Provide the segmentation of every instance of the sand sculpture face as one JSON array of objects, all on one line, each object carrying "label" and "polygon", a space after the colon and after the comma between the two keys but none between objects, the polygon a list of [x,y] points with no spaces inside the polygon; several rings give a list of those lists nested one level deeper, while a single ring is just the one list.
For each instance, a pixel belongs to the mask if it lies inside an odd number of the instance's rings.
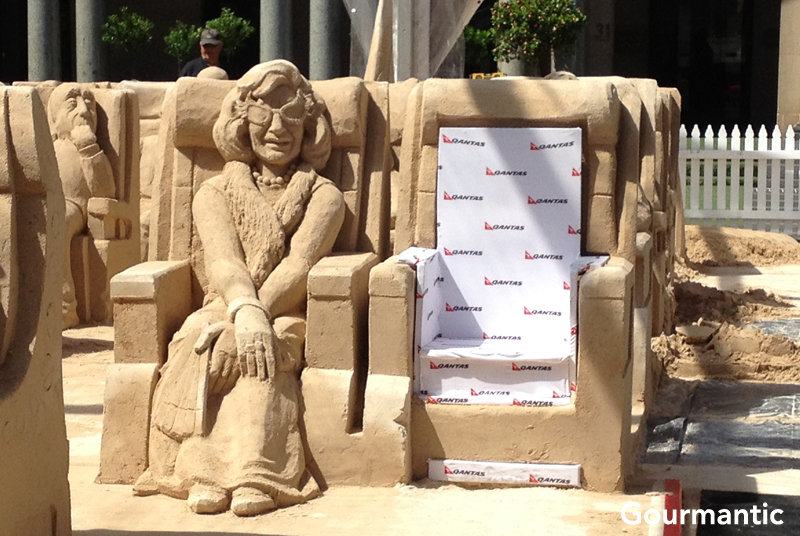
[{"label": "sand sculpture face", "polygon": [[224,100],[219,118],[214,127],[213,136],[218,149],[226,161],[237,161],[253,165],[259,163],[273,167],[285,165],[295,161],[309,163],[314,170],[321,170],[327,162],[331,148],[331,127],[325,104],[316,98],[309,83],[290,62],[277,60],[255,66],[239,80],[236,87]]},{"label": "sand sculpture face", "polygon": [[54,90],[50,101],[51,119],[56,135],[61,139],[68,138],[73,129],[83,126],[89,127],[92,132],[96,132],[97,120],[96,102],[93,94],[90,89],[65,84]]},{"label": "sand sculpture face", "polygon": [[281,84],[262,96],[254,95],[259,97],[257,102],[249,103],[247,109],[247,116],[253,150],[259,160],[272,164],[285,164],[295,159],[299,153],[302,140],[303,124],[306,115],[305,102],[302,94],[299,90],[295,93],[287,84]]},{"label": "sand sculpture face", "polygon": [[237,515],[257,515],[277,507],[305,502],[320,492],[306,467],[298,423],[300,412],[298,374],[302,364],[305,324],[306,278],[311,267],[331,250],[344,218],[344,197],[334,184],[317,173],[325,164],[331,151],[331,129],[325,104],[316,98],[308,82],[291,63],[279,60],[252,67],[225,98],[213,130],[215,144],[226,161],[222,174],[203,182],[194,198],[192,214],[204,252],[204,261],[210,288],[203,307],[188,317],[170,345],[167,361],[154,395],[150,435],[149,467],[133,488],[139,494],[162,493],[186,500],[196,513],[216,513],[230,509]]}]

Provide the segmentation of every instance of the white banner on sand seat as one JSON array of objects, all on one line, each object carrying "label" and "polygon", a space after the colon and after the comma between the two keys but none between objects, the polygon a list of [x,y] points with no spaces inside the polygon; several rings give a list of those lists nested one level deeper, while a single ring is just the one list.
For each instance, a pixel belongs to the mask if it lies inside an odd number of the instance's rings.
[{"label": "white banner on sand seat", "polygon": [[556,399],[569,399],[571,394],[569,380],[571,360],[567,356],[531,359],[531,351],[512,341],[476,340],[457,340],[440,338],[423,347],[419,354],[420,378],[419,394],[427,400],[427,395],[442,396],[454,401],[438,401],[434,403],[496,404],[514,405],[515,401],[527,400],[544,401]]},{"label": "white banner on sand seat", "polygon": [[519,337],[521,341],[561,347],[560,354],[567,355],[570,350],[570,265],[580,255],[581,233],[581,128],[442,128],[439,133],[437,191],[437,248],[442,256],[442,293],[445,297],[439,320],[442,337],[458,339],[503,338]]},{"label": "white banner on sand seat", "polygon": [[[580,128],[442,128],[439,133],[437,191],[437,250],[410,248],[398,259],[417,268],[414,392],[436,403],[467,403],[523,405],[568,400],[576,385],[577,289],[580,273],[606,261],[580,257],[582,168],[581,163],[582,132]],[[437,359],[444,359],[444,369],[434,368]],[[468,340],[471,350],[463,350]]]},{"label": "white banner on sand seat", "polygon": [[523,342],[521,336],[490,336],[484,333],[482,339],[453,339],[442,336],[439,321],[440,309],[445,300],[437,283],[441,281],[441,255],[434,250],[412,248],[401,255],[401,260],[416,267],[418,284],[417,290],[415,335],[416,351],[414,392],[429,403],[450,404],[490,404],[547,407],[569,403],[569,397],[576,387],[577,325],[577,296],[580,277],[590,270],[605,264],[609,257],[580,257],[571,265],[570,322],[569,346],[565,355],[562,340],[553,337],[536,342]]},{"label": "white banner on sand seat", "polygon": [[428,459],[428,477],[433,480],[449,482],[480,483],[513,484],[523,486],[540,486],[581,487],[580,476],[580,464],[543,464],[435,459]]}]

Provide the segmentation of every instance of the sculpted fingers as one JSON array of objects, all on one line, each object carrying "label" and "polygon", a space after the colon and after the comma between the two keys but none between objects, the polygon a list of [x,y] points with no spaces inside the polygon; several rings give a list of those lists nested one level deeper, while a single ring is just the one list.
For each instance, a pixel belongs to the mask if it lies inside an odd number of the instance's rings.
[{"label": "sculpted fingers", "polygon": [[234,385],[239,376],[239,372],[236,364],[236,360],[230,355],[229,358],[225,360],[220,385],[220,390],[226,390]]},{"label": "sculpted fingers", "polygon": [[262,340],[256,341],[256,354],[257,376],[260,381],[265,381],[267,376],[266,365],[266,351],[265,346]]},{"label": "sculpted fingers", "polygon": [[257,376],[256,359],[256,355],[257,351],[256,346],[252,341],[246,345],[245,354],[246,352],[247,370],[247,375],[252,376]]},{"label": "sculpted fingers", "polygon": [[208,349],[216,338],[223,332],[226,324],[223,322],[217,322],[217,323],[207,326],[201,333],[194,346],[195,353],[200,354]]},{"label": "sculpted fingers", "polygon": [[209,373],[212,379],[212,384],[221,374],[223,369],[224,363],[224,358],[220,356],[218,352],[211,352],[211,360]]},{"label": "sculpted fingers", "polygon": [[276,370],[276,362],[278,349],[277,346],[277,339],[274,334],[270,338],[267,346],[266,353],[265,357],[268,377],[271,380],[275,378]]},{"label": "sculpted fingers", "polygon": [[248,370],[246,342],[244,337],[237,336],[237,354],[239,365],[240,372],[243,376],[247,376]]}]

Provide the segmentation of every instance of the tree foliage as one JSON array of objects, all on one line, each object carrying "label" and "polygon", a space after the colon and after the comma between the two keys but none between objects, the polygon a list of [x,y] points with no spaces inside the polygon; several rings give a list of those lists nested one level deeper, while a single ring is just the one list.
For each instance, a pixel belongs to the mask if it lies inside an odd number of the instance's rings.
[{"label": "tree foliage", "polygon": [[164,40],[167,46],[165,50],[168,55],[175,57],[179,64],[184,62],[193,52],[199,40],[203,28],[193,25],[189,25],[182,21],[176,21],[175,25],[171,27]]},{"label": "tree foliage", "polygon": [[[240,50],[248,38],[254,33],[255,29],[248,20],[237,16],[230,8],[224,7],[221,12],[220,16],[206,22],[205,27],[218,30],[222,36],[223,44],[222,53],[228,61],[236,52]],[[166,45],[166,52],[177,59],[178,63],[182,63],[185,59],[191,55],[198,43],[203,28],[180,21],[177,21],[164,38]]]},{"label": "tree foliage", "polygon": [[489,54],[491,47],[491,30],[478,29],[467,25],[464,30],[465,46],[465,62],[467,66],[475,66],[476,69],[485,57]]},{"label": "tree foliage", "polygon": [[221,33],[223,41],[223,53],[228,59],[234,55],[244,44],[247,39],[254,33],[255,29],[249,21],[236,15],[231,9],[225,7],[218,18],[206,22],[206,27],[216,29]]},{"label": "tree foliage", "polygon": [[506,3],[497,3],[492,9],[492,21],[491,36],[495,45],[493,52],[495,59],[507,61],[518,59],[531,64],[545,57],[551,57],[555,50],[573,46],[580,31],[586,23],[586,18],[582,11],[576,7],[573,0],[512,0]]},{"label": "tree foliage", "polygon": [[127,53],[135,51],[145,44],[152,40],[152,31],[154,24],[152,21],[134,12],[130,12],[127,6],[122,6],[118,13],[110,15],[102,27],[103,32],[102,36],[102,40],[117,49]]}]

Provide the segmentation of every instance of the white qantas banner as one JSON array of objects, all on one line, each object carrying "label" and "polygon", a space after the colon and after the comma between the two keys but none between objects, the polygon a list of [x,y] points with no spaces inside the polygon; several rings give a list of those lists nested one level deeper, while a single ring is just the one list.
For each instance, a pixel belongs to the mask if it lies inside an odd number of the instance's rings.
[{"label": "white qantas banner", "polygon": [[436,251],[413,247],[401,254],[399,260],[415,267],[417,277],[415,347],[415,392],[430,403],[534,405],[549,406],[568,403],[576,385],[577,301],[579,276],[590,268],[603,265],[608,258],[580,257],[581,173],[581,130],[540,128],[446,128],[440,130],[437,211],[438,234]]},{"label": "white qantas banner", "polygon": [[412,247],[398,254],[398,262],[407,264],[415,268],[416,276],[416,290],[414,342],[415,353],[414,368],[414,388],[416,393],[420,393],[420,362],[418,356],[421,348],[441,336],[438,313],[441,309],[444,296],[438,287],[442,280],[442,262],[438,250]]},{"label": "white qantas banner", "polygon": [[569,352],[570,314],[570,264],[580,255],[581,197],[581,130],[577,128],[444,128],[440,130],[437,190],[437,248],[442,255],[445,301],[439,322],[443,336],[452,338],[479,339],[485,336],[520,336],[524,342],[535,341],[538,345],[555,335],[563,349],[556,352],[565,356]]},{"label": "white qantas banner", "polygon": [[[420,377],[420,396],[432,403],[525,405],[545,407],[569,402],[571,393],[569,381],[571,360],[566,356],[558,358],[535,358],[536,354],[515,341],[501,340],[458,340],[440,338],[423,347],[419,355]],[[447,400],[439,400],[437,395]]]},{"label": "white qantas banner", "polygon": [[428,477],[433,480],[450,482],[515,484],[521,486],[581,487],[580,474],[581,464],[544,464],[474,461],[441,459],[428,459]]}]

